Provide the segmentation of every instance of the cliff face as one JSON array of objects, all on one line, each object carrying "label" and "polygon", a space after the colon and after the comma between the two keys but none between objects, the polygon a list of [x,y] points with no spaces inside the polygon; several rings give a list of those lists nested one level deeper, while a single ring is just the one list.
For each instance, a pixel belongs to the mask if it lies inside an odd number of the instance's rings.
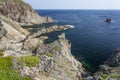
[{"label": "cliff face", "polygon": [[19,41],[25,38],[25,36],[29,34],[30,33],[26,30],[20,27],[19,23],[16,22],[11,20],[12,19],[9,19],[4,16],[3,17],[0,13],[0,20],[1,18],[0,22],[1,26],[0,24],[0,50],[6,49],[8,46],[9,45],[13,42],[14,42],[14,43]]},{"label": "cliff face", "polygon": [[[3,53],[3,56],[0,56],[0,57],[13,56],[14,56],[12,60],[13,62],[13,64],[12,64],[15,70],[20,71],[18,72],[22,74],[21,75],[30,77],[31,78],[34,80],[82,80],[82,74],[84,74],[84,68],[83,68],[81,63],[79,62],[72,56],[71,51],[71,45],[67,39],[66,39],[64,34],[60,35],[56,41],[50,44],[45,44],[44,41],[46,38],[43,36],[39,36],[39,38],[37,38],[31,35],[30,34],[28,31],[20,27],[20,24],[23,25],[39,24],[53,22],[52,18],[48,17],[42,17],[37,14],[31,7],[30,5],[20,0],[0,0],[0,43],[0,52],[2,49]],[[39,62],[37,65],[31,67],[26,65],[28,63],[21,62],[25,64],[21,66],[18,59],[19,59],[19,56],[23,56],[22,57],[26,56],[30,57],[27,55],[34,55],[39,56],[40,61]],[[49,28],[44,31],[50,32],[56,30],[56,27],[52,27],[54,28]],[[32,57],[27,60],[31,60],[30,63],[34,61],[34,58]],[[64,30],[64,27],[62,28],[58,30]],[[65,28],[69,28],[67,27],[65,27]],[[24,58],[27,59],[27,58],[28,57]],[[1,71],[1,67],[0,69]]]},{"label": "cliff face", "polygon": [[[35,80],[82,80],[82,75],[84,72],[84,70],[81,63],[80,63],[72,56],[71,51],[71,46],[68,40],[66,39],[64,34],[63,34],[59,36],[58,40],[57,40],[54,42],[50,44],[45,44],[39,45],[37,49],[36,48],[36,52],[37,54],[35,55],[39,55],[40,61],[40,62],[37,66],[33,67],[23,66],[18,68],[19,72],[23,75],[29,76],[33,78]],[[15,64],[18,64],[17,61]],[[20,65],[16,65],[18,66]]]},{"label": "cliff face", "polygon": [[[105,62],[102,66],[101,64],[99,70],[95,73],[93,77],[91,77],[92,79],[99,80],[120,80],[120,49],[119,48],[116,50],[115,51],[107,61],[105,61]],[[90,77],[89,78],[90,80]]]},{"label": "cliff face", "polygon": [[111,67],[120,67],[120,48],[118,48],[112,55],[105,63],[105,65],[107,65]]},{"label": "cliff face", "polygon": [[13,20],[18,22],[22,25],[26,25],[37,24],[47,23],[54,22],[54,20],[50,17],[46,16],[46,17],[39,16],[32,8],[29,4],[26,3],[21,0],[0,0],[0,13],[5,16],[12,19]]}]

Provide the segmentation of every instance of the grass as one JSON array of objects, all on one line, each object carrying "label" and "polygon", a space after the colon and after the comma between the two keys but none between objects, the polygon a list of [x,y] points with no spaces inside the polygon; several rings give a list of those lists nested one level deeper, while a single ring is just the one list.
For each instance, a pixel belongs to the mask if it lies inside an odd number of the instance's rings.
[{"label": "grass", "polygon": [[114,79],[120,79],[120,75],[111,75],[110,77]]},{"label": "grass", "polygon": [[59,51],[59,47],[57,46],[55,46],[54,49],[55,51]]},{"label": "grass", "polygon": [[103,74],[101,75],[102,79],[103,80],[107,80],[105,79],[109,76],[107,74]]},{"label": "grass", "polygon": [[13,68],[12,59],[14,57],[4,57],[0,58],[0,80],[33,80],[30,78],[21,76],[19,72]]},{"label": "grass", "polygon": [[0,50],[0,56],[3,56],[4,55],[2,50],[1,52]]},{"label": "grass", "polygon": [[53,57],[53,54],[49,52],[45,53],[45,55],[49,57]]},{"label": "grass", "polygon": [[4,69],[4,70],[12,68],[12,57],[3,57],[1,58],[0,59],[0,69]]},{"label": "grass", "polygon": [[40,57],[38,56],[23,56],[18,58],[17,57],[18,64],[20,64],[22,66],[26,66],[33,67],[39,64],[40,62]]},{"label": "grass", "polygon": [[100,75],[102,78],[102,80],[106,80],[108,76],[109,77],[110,75],[110,78],[115,79],[120,79],[120,75],[116,75],[106,74],[100,72],[96,74]]},{"label": "grass", "polygon": [[11,69],[3,70],[5,69],[0,69],[0,80],[33,80],[31,78],[27,77],[25,77],[21,76],[19,72],[15,70]]},{"label": "grass", "polygon": [[102,80],[106,80],[109,75],[107,74],[105,74],[101,72],[97,72],[98,75],[101,76]]}]

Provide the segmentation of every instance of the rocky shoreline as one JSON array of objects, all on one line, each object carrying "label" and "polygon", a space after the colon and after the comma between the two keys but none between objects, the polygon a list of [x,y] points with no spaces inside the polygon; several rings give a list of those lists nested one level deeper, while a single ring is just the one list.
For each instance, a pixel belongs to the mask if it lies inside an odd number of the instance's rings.
[{"label": "rocky shoreline", "polygon": [[[0,65],[0,79],[3,80],[8,80],[11,76],[10,80],[19,80],[17,79],[24,80],[120,80],[120,49],[117,49],[109,59],[102,65],[100,65],[100,67],[98,71],[92,75],[89,74],[79,61],[77,61],[71,53],[71,44],[69,40],[67,40],[64,33],[60,35],[59,35],[57,40],[51,43],[44,43],[47,38],[47,36],[43,36],[42,34],[50,33],[51,32],[56,31],[60,31],[69,29],[74,28],[74,27],[70,25],[66,25],[60,26],[55,25],[48,28],[42,29],[37,33],[31,33],[27,30],[22,28],[21,25],[29,25],[47,23],[54,22],[53,18],[48,17],[44,17],[40,16],[34,11],[30,5],[20,0],[16,1],[12,0],[0,0]],[[16,11],[14,13],[13,9],[14,10]],[[20,8],[19,9],[19,10],[16,9]]]},{"label": "rocky shoreline", "polygon": [[41,36],[40,35],[49,33],[57,31],[62,31],[74,28],[74,26],[70,25],[64,25],[60,26],[55,25],[51,26],[51,27],[39,30],[38,32],[33,34],[33,37]]}]

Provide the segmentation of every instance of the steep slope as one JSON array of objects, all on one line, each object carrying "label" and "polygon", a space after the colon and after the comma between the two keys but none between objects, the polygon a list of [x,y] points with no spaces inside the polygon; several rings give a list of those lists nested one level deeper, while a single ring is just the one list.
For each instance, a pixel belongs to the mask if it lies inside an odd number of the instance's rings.
[{"label": "steep slope", "polygon": [[54,20],[50,17],[47,16],[43,17],[38,15],[29,4],[26,3],[21,0],[0,0],[0,13],[5,16],[12,19],[13,20],[18,22],[22,25],[26,25],[37,24],[47,23],[54,22]]},{"label": "steep slope", "polygon": [[16,22],[12,21],[12,20],[5,17],[1,15],[0,16],[0,20],[1,18],[0,23],[1,23],[0,28],[0,50],[6,49],[8,45],[12,42],[14,42],[14,43],[19,41],[25,38],[27,34],[28,36],[29,32],[26,30],[21,28],[19,24]]},{"label": "steep slope", "polygon": [[120,48],[118,48],[113,54],[105,63],[105,65],[107,65],[111,67],[120,67]]},{"label": "steep slope", "polygon": [[[82,74],[84,74],[84,68],[83,68],[81,63],[79,62],[72,56],[71,51],[71,45],[69,41],[65,38],[65,34],[59,35],[58,39],[55,41],[49,44],[50,43],[45,43],[45,41],[47,37],[42,35],[38,36],[40,37],[35,37],[26,30],[20,27],[20,23],[22,25],[27,25],[36,24],[53,22],[53,20],[49,17],[42,17],[37,14],[31,7],[29,4],[25,3],[21,0],[0,0],[0,46],[0,53],[2,52],[2,55],[0,54],[0,63],[4,63],[5,64],[0,66],[0,70],[2,70],[3,67],[6,66],[6,61],[10,61],[11,66],[9,66],[13,68],[7,68],[8,72],[9,71],[8,74],[11,74],[11,75],[9,75],[6,74],[7,72],[3,73],[1,71],[0,76],[0,80],[2,75],[7,75],[7,78],[6,77],[6,76],[3,78],[7,79],[10,77],[10,80],[14,80],[11,77],[16,77],[15,75],[13,76],[9,70],[9,69],[13,69],[14,70],[18,73],[21,73],[21,76],[26,76],[32,80],[32,79],[35,80],[82,80]],[[46,29],[48,32],[48,33],[52,31],[52,29],[56,31],[55,27]],[[59,28],[59,30],[65,30],[63,26],[62,29]],[[6,60],[6,57],[10,58],[10,60]]]},{"label": "steep slope", "polygon": [[[8,24],[12,27],[14,28],[22,34],[28,35],[30,33],[25,29],[21,28],[20,24],[19,23],[8,18],[0,14],[0,18],[1,22],[2,24],[2,22]],[[4,23],[3,26],[5,27],[7,26],[4,26]]]},{"label": "steep slope", "polygon": [[120,80],[120,48],[118,48],[111,56],[106,62],[105,60],[105,62],[102,66],[101,64],[99,70],[95,73],[93,77],[89,77],[89,79],[88,80],[91,78],[91,79],[96,80]]},{"label": "steep slope", "polygon": [[[40,60],[39,64],[37,66],[31,67],[24,65],[20,67],[19,67],[20,65],[18,61],[16,59],[14,63],[14,64],[18,70],[22,75],[28,76],[34,79],[35,80],[82,80],[82,75],[84,72],[84,70],[81,63],[80,63],[72,56],[71,51],[71,46],[68,40],[66,39],[64,34],[60,35],[59,36],[58,40],[50,44],[45,44],[39,45],[37,49],[36,50],[37,55],[39,56]],[[16,64],[18,65],[15,65]]]}]

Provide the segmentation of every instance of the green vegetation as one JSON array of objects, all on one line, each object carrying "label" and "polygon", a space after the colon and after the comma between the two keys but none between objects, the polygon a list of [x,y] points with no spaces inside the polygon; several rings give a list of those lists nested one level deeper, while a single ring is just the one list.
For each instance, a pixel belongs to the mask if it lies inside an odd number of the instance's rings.
[{"label": "green vegetation", "polygon": [[110,74],[105,74],[101,72],[97,72],[98,75],[101,76],[102,80],[106,80],[106,79],[109,75]]},{"label": "green vegetation", "polygon": [[23,56],[18,58],[17,57],[18,64],[21,64],[19,65],[24,66],[25,65],[26,66],[33,67],[39,64],[40,63],[40,59],[39,56]]},{"label": "green vegetation", "polygon": [[109,77],[113,79],[120,79],[120,75],[117,75],[105,74],[101,72],[96,73],[103,78],[102,79],[102,80],[106,80],[108,76]]},{"label": "green vegetation", "polygon": [[0,69],[0,80],[33,80],[30,78],[21,76],[19,72],[15,70],[11,69],[7,69],[7,70]]},{"label": "green vegetation", "polygon": [[111,75],[110,77],[114,79],[120,79],[120,75]]},{"label": "green vegetation", "polygon": [[59,47],[57,46],[55,46],[54,49],[55,51],[59,51]]},{"label": "green vegetation", "polygon": [[45,55],[49,57],[53,57],[53,54],[49,52],[45,53]]},{"label": "green vegetation", "polygon": [[4,69],[4,70],[12,68],[12,57],[3,57],[1,58],[0,59],[0,69]]},{"label": "green vegetation", "polygon": [[1,58],[0,59],[0,80],[33,80],[30,78],[21,76],[19,72],[17,70],[13,69],[12,60],[13,57],[3,57]]},{"label": "green vegetation", "polygon": [[4,55],[2,50],[1,52],[0,50],[0,56],[3,56]]},{"label": "green vegetation", "polygon": [[103,80],[107,80],[105,79],[109,76],[107,74],[103,74],[101,75],[102,79]]}]

